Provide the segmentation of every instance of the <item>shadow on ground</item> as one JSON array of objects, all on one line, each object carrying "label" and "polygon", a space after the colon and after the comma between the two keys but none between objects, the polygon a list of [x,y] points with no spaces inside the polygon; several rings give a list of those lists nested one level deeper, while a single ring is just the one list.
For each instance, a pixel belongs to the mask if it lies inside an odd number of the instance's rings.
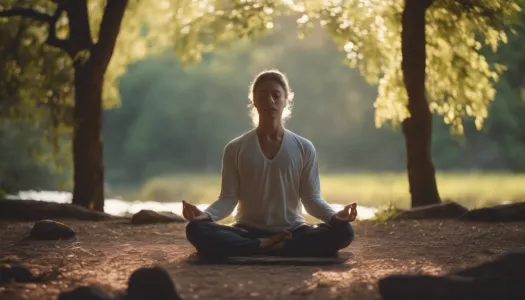
[{"label": "shadow on ground", "polygon": [[356,240],[346,251],[353,252],[353,257],[343,265],[323,266],[271,266],[193,265],[185,260],[193,251],[184,238],[184,224],[166,224],[135,226],[117,221],[91,222],[82,221],[63,221],[77,232],[77,242],[48,242],[20,241],[30,230],[32,222],[0,223],[0,264],[14,263],[24,265],[37,274],[56,268],[60,272],[57,279],[44,283],[8,284],[0,287],[0,292],[14,294],[31,299],[55,299],[60,291],[69,290],[81,285],[92,284],[106,291],[118,291],[124,289],[131,273],[142,266],[161,265],[168,270],[184,299],[333,299],[380,299],[376,284],[378,279],[393,273],[413,273],[440,274],[486,261],[508,252],[525,249],[525,225],[516,223],[490,224],[467,223],[455,221],[410,221],[381,223],[363,222],[356,224]]}]

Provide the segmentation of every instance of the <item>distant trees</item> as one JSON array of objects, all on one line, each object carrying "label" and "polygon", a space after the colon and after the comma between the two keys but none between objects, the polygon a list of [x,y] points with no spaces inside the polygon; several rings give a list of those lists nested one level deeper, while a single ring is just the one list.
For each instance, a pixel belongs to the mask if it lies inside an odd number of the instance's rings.
[{"label": "distant trees", "polygon": [[[346,61],[349,66],[358,68],[369,82],[378,86],[375,104],[375,125],[391,124],[402,128],[405,138],[406,161],[413,207],[440,202],[431,152],[432,114],[438,114],[457,133],[464,133],[464,117],[472,117],[478,130],[482,126],[496,92],[495,85],[504,69],[503,65],[487,61],[486,47],[495,50],[506,39],[510,26],[517,23],[520,9],[517,1],[479,0],[426,0],[364,1],[352,0],[342,3],[317,0],[293,1],[209,1],[171,0],[152,3],[134,0],[83,0],[79,2],[42,0],[20,1],[9,0],[0,6],[0,62],[2,79],[0,85],[0,115],[37,122],[50,129],[45,134],[63,141],[62,135],[73,129],[74,203],[103,211],[104,183],[103,145],[101,136],[103,107],[110,107],[118,103],[120,94],[116,83],[129,64],[148,55],[173,50],[181,61],[172,67],[182,71],[182,64],[200,60],[202,53],[233,42],[240,48],[249,47],[236,39],[241,36],[251,36],[268,31],[274,24],[273,19],[282,9],[293,14],[288,20],[296,20],[301,29],[314,29],[313,22],[319,21],[336,45],[347,54]],[[196,108],[188,99],[214,99],[206,88],[193,93],[197,83],[181,79],[189,73],[166,71],[166,76],[176,76],[179,100],[177,107],[185,112],[181,120],[166,116],[165,120],[183,134],[182,126],[205,124],[195,116],[207,116],[209,122],[218,121],[231,112],[219,110],[215,103],[207,102]],[[232,75],[244,72],[247,78],[253,76],[245,66],[265,66],[264,54],[252,48],[237,59],[240,65],[216,65],[220,60],[205,61],[209,69],[195,71],[194,75],[219,90],[228,90],[238,86],[246,87],[244,82],[231,83]],[[153,136],[141,131],[142,140],[131,141],[119,139],[126,149],[111,140],[111,160],[125,160],[115,149],[128,153],[134,160],[158,154],[166,145],[157,140],[144,144]],[[140,110],[151,95],[141,94],[144,90],[122,90],[122,96],[133,101],[135,108],[124,107],[123,111],[133,112],[141,125],[127,130],[137,132],[139,127],[162,122],[155,113]],[[502,146],[520,138],[520,119],[497,118],[489,122],[488,130]],[[513,100],[493,106],[496,112],[517,111],[523,108],[519,98],[520,58],[516,58],[506,82]],[[203,141],[189,153],[210,159],[220,143],[221,133],[210,136],[207,126],[195,128]],[[108,133],[118,140],[119,133],[113,127],[125,126],[130,117],[111,111],[108,115]],[[171,168],[161,162],[158,166],[138,167],[126,171],[147,174]],[[169,83],[159,81],[153,82],[138,78],[136,84],[167,91]],[[521,154],[510,150],[505,153],[509,161],[517,159]],[[341,132],[341,140],[349,150],[357,140],[346,140]],[[170,146],[184,154],[185,146],[177,141]],[[504,138],[495,134],[498,128],[508,128]],[[392,152],[398,153],[400,146],[391,140]],[[220,128],[226,132],[236,132],[238,126]],[[308,83],[312,84],[319,75],[313,71]],[[348,152],[338,154],[334,157],[362,155]],[[162,66],[150,67],[149,72],[159,72]],[[240,88],[238,97],[245,98],[246,91]],[[355,99],[356,95],[339,95],[345,99]],[[302,69],[312,70],[313,60]],[[339,128],[350,123],[337,120]],[[157,100],[169,102],[169,94]],[[286,41],[294,40],[295,34],[286,37]],[[164,141],[173,136],[166,132]],[[292,57],[302,55],[300,49]],[[291,70],[300,70],[293,66],[287,66]],[[236,95],[237,91],[230,91],[228,95]],[[286,65],[287,59],[278,61]],[[516,171],[523,167],[515,165]]]}]

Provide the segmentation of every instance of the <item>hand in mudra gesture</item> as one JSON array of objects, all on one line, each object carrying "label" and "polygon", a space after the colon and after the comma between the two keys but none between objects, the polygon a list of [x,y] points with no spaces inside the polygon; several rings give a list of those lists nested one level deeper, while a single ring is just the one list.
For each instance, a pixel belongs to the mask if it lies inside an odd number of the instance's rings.
[{"label": "hand in mudra gesture", "polygon": [[344,207],[344,209],[338,212],[334,217],[335,220],[342,222],[352,222],[356,219],[357,215],[357,205],[355,202]]},{"label": "hand in mudra gesture", "polygon": [[183,206],[183,217],[189,221],[200,220],[210,220],[210,219],[209,215],[203,212],[196,206],[183,200],[182,202]]}]

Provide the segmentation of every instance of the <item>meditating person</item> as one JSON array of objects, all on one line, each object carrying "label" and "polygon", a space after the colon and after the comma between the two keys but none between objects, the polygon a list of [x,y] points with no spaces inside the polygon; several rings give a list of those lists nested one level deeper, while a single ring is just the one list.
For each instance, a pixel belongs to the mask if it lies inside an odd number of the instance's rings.
[{"label": "meditating person", "polygon": [[[293,97],[288,80],[284,74],[276,70],[269,70],[257,75],[251,86],[249,95],[254,128],[229,142],[224,149],[222,163],[222,180],[220,194],[217,200],[203,211],[187,201],[183,201],[183,215],[189,222],[186,228],[186,238],[202,256],[248,256],[264,254],[269,255],[313,257],[336,255],[339,250],[348,246],[354,238],[354,230],[350,223],[356,219],[357,211],[355,203],[347,205],[343,210],[336,212],[320,195],[320,178],[314,145],[307,139],[285,128],[283,123],[290,115]],[[324,222],[317,225],[308,224],[302,214],[301,203],[309,214]],[[232,214],[237,205],[236,223],[230,226],[216,223]]]}]

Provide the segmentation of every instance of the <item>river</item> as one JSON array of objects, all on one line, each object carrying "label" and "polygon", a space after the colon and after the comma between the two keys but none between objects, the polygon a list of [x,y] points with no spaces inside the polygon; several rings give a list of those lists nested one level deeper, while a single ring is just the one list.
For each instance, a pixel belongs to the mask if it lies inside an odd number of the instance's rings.
[{"label": "river", "polygon": [[[157,211],[171,212],[182,216],[182,202],[166,202],[144,201],[126,201],[119,199],[112,199],[110,198],[105,200],[105,204],[104,208],[105,212],[112,215],[121,216],[127,214],[133,214],[143,209],[147,209]],[[71,203],[72,194],[68,192],[50,191],[34,191],[33,190],[20,192],[16,195],[11,195],[7,196],[7,199],[27,200],[36,200],[60,203]],[[369,207],[358,206],[358,219],[362,220],[372,218],[377,213],[378,209]],[[331,203],[330,205],[336,210],[340,210],[345,206],[342,204],[337,204]],[[198,204],[199,209],[203,210],[207,208],[210,204]],[[303,212],[306,216],[307,214],[303,206]],[[236,215],[236,208],[232,214]]]}]

